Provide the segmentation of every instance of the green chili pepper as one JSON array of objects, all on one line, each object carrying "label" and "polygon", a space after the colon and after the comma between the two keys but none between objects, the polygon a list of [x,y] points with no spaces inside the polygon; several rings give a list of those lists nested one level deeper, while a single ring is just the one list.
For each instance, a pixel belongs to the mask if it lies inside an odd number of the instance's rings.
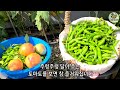
[{"label": "green chili pepper", "polygon": [[88,58],[87,57],[94,54],[94,52],[91,52],[85,55],[87,56],[84,58]]},{"label": "green chili pepper", "polygon": [[104,64],[107,64],[107,60],[108,62],[107,58],[105,61],[104,59]]},{"label": "green chili pepper", "polygon": [[68,51],[72,51],[76,49],[78,49],[78,47],[73,47],[75,48],[69,48]]},{"label": "green chili pepper", "polygon": [[107,33],[107,37],[110,33],[111,35],[114,31],[110,29],[109,30]]},{"label": "green chili pepper", "polygon": [[82,41],[80,41],[76,40],[76,41],[78,44],[89,45],[89,43]]},{"label": "green chili pepper", "polygon": [[13,54],[14,52],[14,50],[13,50],[8,54]]},{"label": "green chili pepper", "polygon": [[113,50],[109,47],[106,47],[105,45],[101,45],[100,48],[104,50]]},{"label": "green chili pepper", "polygon": [[84,39],[84,37],[79,37],[75,39],[73,39],[67,43],[72,44],[77,40],[77,41],[80,40]]},{"label": "green chili pepper", "polygon": [[70,24],[70,30],[68,34],[68,37],[71,35],[73,28],[72,24],[71,26]]},{"label": "green chili pepper", "polygon": [[78,36],[79,35],[85,30],[83,29],[79,30],[79,31],[76,35],[77,38]]},{"label": "green chili pepper", "polygon": [[1,63],[3,66],[4,61],[0,61],[0,65]]},{"label": "green chili pepper", "polygon": [[117,45],[120,40],[116,40],[114,44],[113,43],[113,47],[115,47]]},{"label": "green chili pepper", "polygon": [[91,45],[96,46],[98,45],[93,41],[89,41]]},{"label": "green chili pepper", "polygon": [[85,33],[90,34],[91,34],[89,31],[85,30],[84,31]]},{"label": "green chili pepper", "polygon": [[103,57],[102,59],[104,60],[112,58],[110,57]]},{"label": "green chili pepper", "polygon": [[82,62],[84,59],[84,63],[86,60],[87,62],[91,62],[91,59],[89,58],[87,58],[82,55],[80,59]]},{"label": "green chili pepper", "polygon": [[79,49],[78,52],[75,53],[75,55],[80,55],[82,51],[82,49]]},{"label": "green chili pepper", "polygon": [[94,64],[91,62],[87,62],[87,64],[92,65]]},{"label": "green chili pepper", "polygon": [[70,34],[71,36],[72,28],[72,24],[70,27],[70,33],[69,31],[68,36],[66,40],[66,41],[65,45],[66,43],[66,49],[68,47],[68,43],[67,43],[69,39]]},{"label": "green chili pepper", "polygon": [[[0,65],[1,68],[6,69],[7,69],[7,66],[10,60],[14,59],[15,56],[17,56],[19,48],[21,45],[15,44],[11,45],[10,44],[10,48],[9,46],[3,54],[2,53],[2,58],[1,59],[2,65]],[[20,59],[21,59],[21,58],[20,57]]]},{"label": "green chili pepper", "polygon": [[2,59],[5,59],[9,56],[2,56]]},{"label": "green chili pepper", "polygon": [[94,61],[97,57],[97,49],[93,46],[91,44],[91,46],[93,50],[95,55],[94,54],[94,59],[91,61]]},{"label": "green chili pepper", "polygon": [[93,37],[93,40],[95,40],[103,36],[101,35],[97,35]]},{"label": "green chili pepper", "polygon": [[70,37],[69,38],[70,41],[72,39],[74,34],[79,28],[79,26],[76,26],[74,30],[72,32]]},{"label": "green chili pepper", "polygon": [[67,43],[72,44],[77,40],[73,39]]},{"label": "green chili pepper", "polygon": [[97,47],[98,55],[98,62],[99,60],[98,64],[102,64],[102,58],[101,51],[99,47]]},{"label": "green chili pepper", "polygon": [[111,57],[111,54],[105,53],[106,54],[102,54],[102,57]]},{"label": "green chili pepper", "polygon": [[107,53],[113,53],[113,51],[105,50],[100,50]]},{"label": "green chili pepper", "polygon": [[75,58],[77,58],[78,61],[84,62],[88,64],[93,64],[93,65],[105,63],[103,62],[108,61],[107,57],[111,58],[113,56],[111,55],[115,53],[115,47],[118,42],[116,42],[116,35],[114,34],[114,30],[101,18],[102,19],[97,19],[94,21],[90,21],[88,20],[77,23],[77,25],[71,27],[74,27],[74,29],[70,27],[71,28],[69,33],[67,39],[66,43],[64,45],[68,46],[66,47],[67,51],[70,50],[69,53],[69,54]]},{"label": "green chili pepper", "polygon": [[105,39],[107,38],[103,38],[98,42],[98,46],[103,45],[105,43]]},{"label": "green chili pepper", "polygon": [[78,44],[77,43],[77,42],[75,42],[70,46],[73,47]]},{"label": "green chili pepper", "polygon": [[91,33],[88,37],[88,42],[89,40],[89,39],[94,37],[96,34],[94,32],[92,35]]},{"label": "green chili pepper", "polygon": [[88,48],[88,46],[84,46],[82,49],[82,51],[79,57],[77,58],[79,59],[87,52]]}]

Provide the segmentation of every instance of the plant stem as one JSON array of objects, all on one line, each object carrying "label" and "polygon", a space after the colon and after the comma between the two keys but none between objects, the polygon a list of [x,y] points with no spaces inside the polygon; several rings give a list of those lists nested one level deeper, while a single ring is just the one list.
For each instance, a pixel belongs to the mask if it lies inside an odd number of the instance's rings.
[{"label": "plant stem", "polygon": [[47,36],[45,32],[45,28],[43,28],[43,33],[47,42],[48,42],[48,40]]},{"label": "plant stem", "polygon": [[18,34],[15,28],[11,18],[7,10],[6,12],[8,17],[12,26],[17,37],[18,37]]},{"label": "plant stem", "polygon": [[21,25],[22,29],[21,32],[22,30],[22,34],[26,33],[23,31],[25,30],[24,23],[24,19],[25,19],[22,14],[22,10],[20,13],[20,14],[22,21]]}]

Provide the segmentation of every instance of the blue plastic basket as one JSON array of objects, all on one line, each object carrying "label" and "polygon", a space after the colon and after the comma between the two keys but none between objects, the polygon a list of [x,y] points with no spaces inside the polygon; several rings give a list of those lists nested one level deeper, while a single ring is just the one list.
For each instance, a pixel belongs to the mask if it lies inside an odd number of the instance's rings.
[{"label": "blue plastic basket", "polygon": [[[46,47],[46,51],[47,51],[45,59],[40,63],[32,68],[28,69],[30,68],[27,69],[15,71],[3,70],[5,69],[0,68],[0,73],[2,73],[2,74],[7,76],[8,78],[15,79],[20,79],[28,77],[29,73],[29,72],[33,71],[31,72],[35,71],[40,70],[40,68],[41,64],[45,64],[50,60],[51,54],[51,48],[48,43],[41,39],[34,37],[29,37],[29,42],[33,44],[34,45],[38,44],[39,43],[45,44],[43,45]],[[25,43],[24,36],[20,37],[18,37],[9,39],[4,41],[0,43],[0,45],[2,45],[6,48],[8,48],[10,45],[15,44],[21,44]],[[0,57],[1,57],[3,52],[5,51],[0,48]]]}]

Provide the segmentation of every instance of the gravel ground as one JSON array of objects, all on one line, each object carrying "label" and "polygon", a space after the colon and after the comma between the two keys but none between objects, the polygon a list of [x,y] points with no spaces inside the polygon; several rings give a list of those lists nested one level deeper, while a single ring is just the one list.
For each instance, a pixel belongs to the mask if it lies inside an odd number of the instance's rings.
[{"label": "gravel ground", "polygon": [[58,45],[60,44],[57,43],[52,45],[51,46],[52,50],[52,54],[51,58],[50,63],[58,63],[62,61],[62,57],[60,53],[59,46]]}]

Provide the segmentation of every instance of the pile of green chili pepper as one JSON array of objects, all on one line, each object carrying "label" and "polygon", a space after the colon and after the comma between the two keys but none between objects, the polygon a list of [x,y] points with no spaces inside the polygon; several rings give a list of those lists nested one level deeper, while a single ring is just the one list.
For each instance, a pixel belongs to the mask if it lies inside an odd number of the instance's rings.
[{"label": "pile of green chili pepper", "polygon": [[[19,54],[18,52],[21,45],[22,44],[14,44],[12,45],[8,48],[7,49],[2,55],[0,62],[0,66],[3,70],[4,69],[8,70],[7,66],[11,59],[12,60],[16,58],[20,58],[22,61],[23,63],[25,59],[25,56]],[[24,63],[24,68],[27,68],[25,64]]]},{"label": "pile of green chili pepper", "polygon": [[[7,66],[10,61],[16,58],[20,58],[23,63],[23,69],[26,69],[27,67],[24,62],[24,61],[26,57],[20,54],[19,53],[19,49],[22,44],[14,44],[12,45],[8,48],[4,51],[6,52],[3,52],[2,57],[0,59],[0,68],[8,70]],[[46,57],[41,55],[42,60]]]},{"label": "pile of green chili pepper", "polygon": [[118,42],[118,40],[116,40],[116,35],[114,34],[115,30],[113,30],[111,26],[108,25],[106,21],[101,18],[99,19],[94,20],[96,21],[85,20],[87,21],[82,21],[78,23],[75,25],[70,25],[70,30],[67,37],[63,42],[68,53],[77,60],[81,62],[86,63],[91,65],[102,64],[107,62],[110,58],[114,58],[113,54],[116,54],[115,47]]}]

